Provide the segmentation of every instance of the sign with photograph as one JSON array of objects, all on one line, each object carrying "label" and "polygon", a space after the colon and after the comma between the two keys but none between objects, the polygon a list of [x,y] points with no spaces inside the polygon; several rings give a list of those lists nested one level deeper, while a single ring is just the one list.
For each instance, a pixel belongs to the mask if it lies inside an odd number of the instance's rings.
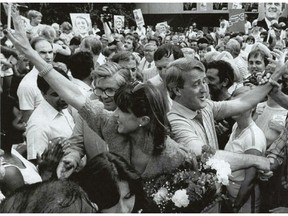
[{"label": "sign with photograph", "polygon": [[230,25],[229,30],[231,32],[245,32],[245,27],[244,29],[245,21],[245,11],[242,9],[230,9],[229,12],[229,21]]},{"label": "sign with photograph", "polygon": [[134,10],[133,11],[133,12],[137,27],[138,26],[144,26],[145,24],[143,16],[141,9],[136,9]]},{"label": "sign with photograph", "polygon": [[82,37],[88,36],[89,35],[89,31],[92,31],[92,26],[91,21],[90,14],[84,13],[70,13],[71,20],[73,28],[75,35],[79,35]]},{"label": "sign with photograph", "polygon": [[123,31],[124,27],[124,25],[125,17],[121,15],[114,15],[114,28],[115,32],[120,33]]}]

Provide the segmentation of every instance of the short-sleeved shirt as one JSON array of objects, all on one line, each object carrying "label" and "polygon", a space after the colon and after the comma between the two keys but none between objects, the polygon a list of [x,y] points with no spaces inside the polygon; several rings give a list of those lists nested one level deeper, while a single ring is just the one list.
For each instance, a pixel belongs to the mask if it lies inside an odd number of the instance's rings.
[{"label": "short-sleeved shirt", "polygon": [[[266,139],[264,134],[260,128],[256,125],[254,121],[253,120],[238,136],[234,135],[239,124],[235,123],[232,129],[232,132],[229,140],[225,147],[225,150],[228,151],[240,154],[244,154],[246,152],[245,151],[253,149],[258,150],[263,156],[265,155],[266,147]],[[230,180],[240,182],[240,181],[244,181],[245,177],[245,169],[241,169],[233,172],[231,178],[230,176]]]},{"label": "short-sleeved shirt", "polygon": [[203,145],[209,145],[215,149],[219,149],[218,144],[217,137],[215,129],[214,119],[223,119],[223,110],[225,110],[226,105],[227,101],[215,102],[207,100],[207,106],[201,110],[202,116],[203,124],[199,123],[199,121],[195,118],[198,113],[189,109],[186,107],[174,101],[173,102],[171,110],[168,114],[168,118],[171,125],[175,141],[184,145],[185,146],[191,145],[198,146],[194,148],[196,156],[197,155],[201,154],[201,149]]},{"label": "short-sleeved shirt", "polygon": [[34,67],[29,73],[25,75],[25,76],[20,83],[17,91],[17,95],[19,100],[19,106],[21,110],[33,110],[40,104],[43,99],[43,97],[40,90],[37,85],[38,70]]}]

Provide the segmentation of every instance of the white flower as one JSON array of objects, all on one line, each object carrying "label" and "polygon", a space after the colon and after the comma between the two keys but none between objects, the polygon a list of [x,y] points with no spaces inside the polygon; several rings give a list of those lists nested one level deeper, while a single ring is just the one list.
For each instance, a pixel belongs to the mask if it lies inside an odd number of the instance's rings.
[{"label": "white flower", "polygon": [[189,201],[188,196],[185,189],[181,189],[183,190],[177,190],[173,196],[172,195],[172,200],[175,205],[176,206],[180,208],[181,207],[187,207],[189,205]]},{"label": "white flower", "polygon": [[230,164],[224,161],[225,160],[220,160],[212,158],[210,158],[206,163],[206,165],[210,166],[211,168],[216,170],[217,171],[216,175],[219,183],[220,183],[224,185],[228,185],[229,183],[229,176],[231,176],[231,171]]},{"label": "white flower", "polygon": [[153,199],[157,205],[161,204],[163,202],[167,201],[169,199],[168,196],[168,190],[166,188],[162,187],[161,187],[156,194],[153,194]]}]

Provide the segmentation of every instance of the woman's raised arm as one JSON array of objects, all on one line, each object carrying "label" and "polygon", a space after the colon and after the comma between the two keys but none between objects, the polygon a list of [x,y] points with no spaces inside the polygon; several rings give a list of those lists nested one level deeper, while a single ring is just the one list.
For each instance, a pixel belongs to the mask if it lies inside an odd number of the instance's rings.
[{"label": "woman's raised arm", "polygon": [[[14,26],[15,32],[13,33],[10,31],[5,30],[4,33],[7,37],[14,45],[17,50],[21,53],[25,55],[35,66],[39,72],[39,75],[43,77],[49,84],[51,88],[57,92],[67,103],[71,105],[78,110],[84,105],[86,98],[76,86],[70,81],[53,69],[52,65],[45,62],[36,51],[32,48],[26,35],[26,32],[23,23],[16,5],[12,3],[12,9],[11,14]],[[5,8],[9,5],[3,3]]]}]

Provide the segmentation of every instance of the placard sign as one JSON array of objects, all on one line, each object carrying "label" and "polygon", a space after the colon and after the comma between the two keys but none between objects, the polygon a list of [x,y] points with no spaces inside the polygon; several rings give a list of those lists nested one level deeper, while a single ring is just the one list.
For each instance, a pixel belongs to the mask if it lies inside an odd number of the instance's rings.
[{"label": "placard sign", "polygon": [[231,32],[245,32],[245,27],[244,29],[245,21],[245,11],[242,9],[230,9],[229,12],[229,21],[230,25],[229,30]]},{"label": "placard sign", "polygon": [[138,26],[144,26],[145,24],[143,16],[141,9],[136,9],[134,10],[133,11],[133,12],[137,27]]}]

